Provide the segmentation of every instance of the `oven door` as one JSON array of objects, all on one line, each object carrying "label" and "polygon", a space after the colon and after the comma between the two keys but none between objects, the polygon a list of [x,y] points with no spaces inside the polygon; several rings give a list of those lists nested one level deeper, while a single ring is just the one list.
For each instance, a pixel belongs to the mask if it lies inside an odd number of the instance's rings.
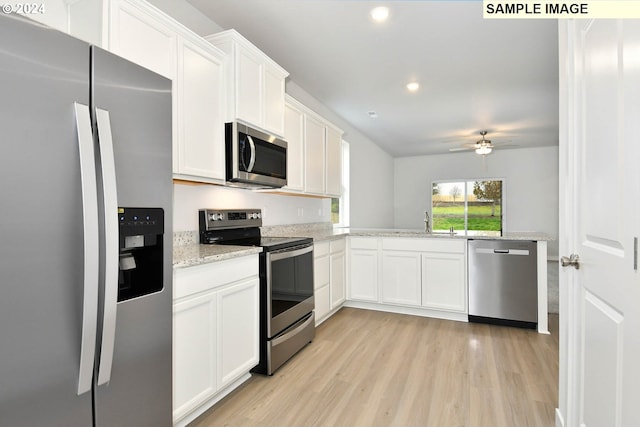
[{"label": "oven door", "polygon": [[266,253],[266,259],[267,329],[267,338],[270,339],[314,310],[314,297],[313,244],[308,244]]},{"label": "oven door", "polygon": [[227,152],[227,180],[231,182],[263,187],[281,187],[287,184],[287,142],[249,127],[237,122],[232,122],[225,125]]}]

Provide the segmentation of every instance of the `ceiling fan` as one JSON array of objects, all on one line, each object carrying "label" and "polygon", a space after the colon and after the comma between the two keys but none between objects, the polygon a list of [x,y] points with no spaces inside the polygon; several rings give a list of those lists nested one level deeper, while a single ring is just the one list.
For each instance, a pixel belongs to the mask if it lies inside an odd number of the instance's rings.
[{"label": "ceiling fan", "polygon": [[495,147],[490,140],[486,139],[487,131],[481,131],[480,134],[482,138],[474,143],[466,144],[459,148],[450,148],[449,151],[452,152],[462,151],[475,150],[477,154],[485,156],[491,153]]}]

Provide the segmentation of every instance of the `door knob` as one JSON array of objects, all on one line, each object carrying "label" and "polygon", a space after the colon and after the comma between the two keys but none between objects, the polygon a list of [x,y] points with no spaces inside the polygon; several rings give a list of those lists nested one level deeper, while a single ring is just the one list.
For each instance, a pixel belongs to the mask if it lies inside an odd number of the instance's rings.
[{"label": "door knob", "polygon": [[580,260],[579,255],[575,254],[571,254],[570,257],[562,256],[561,259],[561,265],[564,267],[572,266],[576,269],[580,269]]}]

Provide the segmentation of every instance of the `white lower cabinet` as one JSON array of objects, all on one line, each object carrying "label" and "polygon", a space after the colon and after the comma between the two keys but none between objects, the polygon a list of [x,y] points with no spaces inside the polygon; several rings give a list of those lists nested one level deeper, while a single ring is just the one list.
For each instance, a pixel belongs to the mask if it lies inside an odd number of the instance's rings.
[{"label": "white lower cabinet", "polygon": [[330,246],[329,242],[319,242],[314,244],[314,290],[315,312],[316,325],[322,322],[329,314],[331,310],[331,287],[330,282],[331,278],[330,261]]},{"label": "white lower cabinet", "polygon": [[336,240],[319,242],[314,243],[314,292],[316,325],[320,324],[334,313],[342,306],[346,299],[346,240],[344,238]]},{"label": "white lower cabinet", "polygon": [[421,287],[421,260],[420,253],[413,252],[393,251],[384,251],[382,255],[382,295],[381,302],[388,303],[416,306],[420,306],[422,300],[421,296],[422,292]]},{"label": "white lower cabinet", "polygon": [[422,267],[422,299],[421,304],[426,307],[455,311],[467,312],[466,299],[466,280],[465,275],[466,259],[464,254],[448,253],[426,253],[421,255]]},{"label": "white lower cabinet", "polygon": [[378,238],[356,237],[350,238],[349,261],[349,276],[348,299],[371,302],[378,302],[378,269],[379,261]]},{"label": "white lower cabinet", "polygon": [[458,320],[467,321],[466,245],[466,240],[462,239],[376,237],[362,237],[354,236],[349,238],[349,258],[348,305],[357,307],[377,309]]},{"label": "white lower cabinet", "polygon": [[231,391],[245,379],[249,379],[249,371],[259,362],[259,297],[258,254],[208,264],[174,270],[173,341],[173,420],[175,425],[184,425],[195,418]]},{"label": "white lower cabinet", "polygon": [[346,239],[344,238],[337,240],[332,240],[330,243],[330,259],[331,281],[331,309],[334,310],[342,306],[346,299]]}]

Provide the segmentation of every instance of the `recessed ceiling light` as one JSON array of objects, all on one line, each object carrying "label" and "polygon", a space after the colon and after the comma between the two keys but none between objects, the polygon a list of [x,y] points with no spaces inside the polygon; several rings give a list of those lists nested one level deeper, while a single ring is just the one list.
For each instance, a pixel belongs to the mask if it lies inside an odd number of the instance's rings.
[{"label": "recessed ceiling light", "polygon": [[373,111],[368,111],[368,113],[366,114],[368,114],[370,118],[377,118],[378,116],[378,115],[375,111],[371,110]]},{"label": "recessed ceiling light", "polygon": [[389,14],[389,8],[380,6],[382,7],[377,7],[373,9],[372,9],[370,13],[373,20],[377,22],[382,22],[386,20],[388,18]]},{"label": "recessed ceiling light", "polygon": [[406,85],[406,86],[409,91],[414,92],[418,90],[420,86],[419,83],[415,82],[411,82]]}]

